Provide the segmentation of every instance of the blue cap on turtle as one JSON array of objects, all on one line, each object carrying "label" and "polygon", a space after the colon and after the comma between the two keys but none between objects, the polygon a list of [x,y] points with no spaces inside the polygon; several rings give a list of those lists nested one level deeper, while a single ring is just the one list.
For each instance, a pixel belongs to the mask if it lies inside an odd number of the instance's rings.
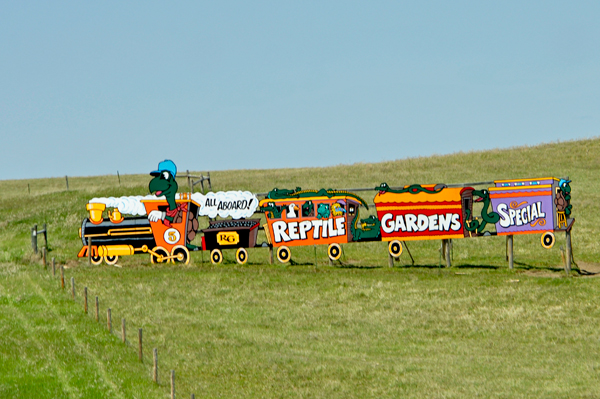
[{"label": "blue cap on turtle", "polygon": [[564,186],[562,185],[566,183],[567,184],[571,182],[571,180],[561,179],[560,179],[559,183],[559,187],[560,187]]},{"label": "blue cap on turtle", "polygon": [[164,160],[158,164],[158,169],[155,171],[150,172],[150,175],[155,176],[160,175],[161,172],[166,171],[170,172],[170,173],[175,179],[177,171],[177,168],[174,162],[170,160]]}]

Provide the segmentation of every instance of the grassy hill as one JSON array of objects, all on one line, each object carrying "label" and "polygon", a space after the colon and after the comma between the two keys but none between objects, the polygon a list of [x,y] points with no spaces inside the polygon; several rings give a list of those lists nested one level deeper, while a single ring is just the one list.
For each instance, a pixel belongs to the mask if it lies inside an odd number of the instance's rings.
[{"label": "grassy hill", "polygon": [[[597,337],[600,321],[595,299],[600,292],[596,278],[563,278],[560,249],[565,237],[558,234],[555,248],[544,251],[537,236],[515,237],[515,271],[506,268],[504,238],[498,237],[454,241],[452,269],[439,269],[439,241],[410,243],[414,267],[404,253],[397,267],[388,268],[385,243],[352,244],[344,247],[343,266],[328,267],[324,249],[315,248],[293,248],[295,265],[269,265],[267,249],[249,250],[250,262],[242,268],[235,263],[233,253],[225,253],[225,263],[216,267],[207,263],[207,256],[194,252],[190,266],[153,267],[146,256],[129,256],[118,262],[121,267],[91,266],[75,257],[81,245],[77,232],[86,213],[85,203],[96,196],[146,195],[149,175],[122,175],[120,185],[116,176],[68,178],[70,190],[66,192],[64,178],[9,181],[0,181],[0,318],[0,355],[7,360],[0,365],[0,396],[5,397],[29,397],[22,392],[37,392],[39,397],[168,397],[167,370],[176,369],[178,397],[201,397],[424,397],[593,397],[598,392],[600,364]],[[574,258],[581,267],[595,268],[600,252],[598,241],[600,190],[596,176],[600,170],[600,138],[528,147],[417,158],[373,164],[340,165],[336,167],[270,170],[211,171],[213,190],[240,189],[263,193],[273,188],[330,188],[373,187],[384,181],[391,185],[490,181],[496,179],[555,176],[572,178],[573,215],[577,221],[573,231]],[[30,228],[35,224],[48,223],[50,256],[66,266],[66,279],[75,278],[78,298],[75,302],[58,289],[58,280],[40,267],[39,258],[30,253]],[[139,327],[144,329],[146,360],[151,358],[151,348],[158,347],[162,379],[158,387],[151,382],[150,365],[137,363],[136,338],[125,346],[103,328],[107,306],[112,308],[115,326],[126,317],[131,338]],[[87,286],[91,297],[100,296],[102,324],[82,312],[82,287]],[[374,193],[360,193],[371,204]]]}]

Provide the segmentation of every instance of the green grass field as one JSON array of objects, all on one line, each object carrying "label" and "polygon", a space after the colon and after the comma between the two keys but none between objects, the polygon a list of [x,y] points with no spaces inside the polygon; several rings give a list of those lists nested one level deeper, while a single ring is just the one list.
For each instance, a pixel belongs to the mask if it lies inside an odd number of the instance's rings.
[{"label": "green grass field", "polygon": [[[216,267],[208,263],[206,254],[193,253],[190,266],[152,266],[147,256],[129,256],[119,261],[119,266],[91,266],[75,257],[82,244],[76,232],[86,214],[85,205],[92,197],[146,194],[149,175],[126,175],[119,184],[116,176],[69,178],[70,191],[66,191],[64,179],[0,181],[0,313],[0,397],[107,397],[170,397],[168,372],[175,369],[177,397],[281,397],[352,398],[409,397],[459,398],[468,397],[600,397],[599,279],[579,274],[576,266],[569,279],[564,277],[560,250],[565,238],[560,234],[553,249],[542,249],[538,236],[515,236],[515,270],[507,270],[504,237],[454,240],[452,269],[440,268],[439,241],[409,243],[416,265],[404,253],[395,267],[389,269],[385,243],[346,244],[341,266],[328,266],[325,247],[293,248],[294,265],[268,264],[268,250],[252,248],[248,265],[236,265],[233,252],[225,252],[225,263]],[[274,188],[327,188],[374,187],[385,181],[391,185],[471,182],[510,178],[569,176],[573,181],[573,215],[577,221],[572,234],[575,259],[581,269],[597,271],[600,252],[598,241],[600,190],[596,177],[600,168],[600,138],[530,147],[321,168],[211,172],[214,190],[242,189],[262,193]],[[77,301],[70,299],[69,283],[63,293],[59,279],[41,267],[40,258],[31,254],[30,230],[33,224],[48,224],[50,256],[66,267],[65,280],[76,279]],[[151,382],[151,348],[159,349],[159,386]],[[137,361],[137,328],[144,328],[144,364]],[[83,314],[82,287],[88,286],[91,314]],[[99,295],[101,323],[95,323],[91,301]],[[120,318],[127,319],[128,344],[120,342]],[[114,334],[106,331],[106,307],[112,308]],[[360,193],[371,204],[374,193]]]}]

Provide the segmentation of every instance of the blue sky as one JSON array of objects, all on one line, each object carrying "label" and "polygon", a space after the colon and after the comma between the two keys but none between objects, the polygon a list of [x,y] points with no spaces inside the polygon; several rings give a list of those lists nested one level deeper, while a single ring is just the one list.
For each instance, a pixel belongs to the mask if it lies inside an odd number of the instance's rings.
[{"label": "blue sky", "polygon": [[599,136],[600,100],[600,2],[508,1],[274,2],[62,2],[5,2],[0,17],[0,151],[5,173],[0,179],[135,173],[148,173],[164,158],[175,160],[180,170],[211,170],[316,166],[382,161],[416,156],[525,145]]}]

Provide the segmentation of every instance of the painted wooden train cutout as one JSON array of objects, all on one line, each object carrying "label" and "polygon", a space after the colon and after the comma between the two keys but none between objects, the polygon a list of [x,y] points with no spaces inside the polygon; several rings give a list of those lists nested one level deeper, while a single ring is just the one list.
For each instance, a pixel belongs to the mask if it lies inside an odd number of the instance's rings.
[{"label": "painted wooden train cutout", "polygon": [[[211,262],[222,263],[222,250],[236,250],[236,261],[242,265],[248,261],[248,248],[265,247],[276,248],[278,261],[287,262],[291,260],[291,248],[298,246],[327,245],[329,258],[336,261],[341,256],[341,244],[368,241],[387,241],[390,256],[399,257],[405,241],[462,239],[493,235],[540,234],[542,246],[550,249],[555,243],[554,232],[570,231],[573,225],[570,180],[554,178],[499,180],[486,190],[470,187],[449,187],[445,185],[415,185],[393,188],[383,183],[373,189],[376,193],[374,200],[376,215],[361,216],[360,209],[368,209],[367,201],[352,192],[332,189],[310,190],[295,189],[291,190],[274,189],[260,201],[250,192],[236,191],[203,194],[197,193],[176,193],[176,167],[169,161],[163,161],[153,175],[149,190],[156,196],[93,199],[86,205],[90,216],[83,220],[80,232],[82,247],[77,256],[91,258],[92,263],[115,264],[120,256],[148,253],[152,263],[190,263],[190,251],[209,251]],[[209,217],[209,227],[198,232],[198,217]],[[267,243],[257,243],[259,229],[264,229]],[[104,211],[112,206],[114,210],[104,219]],[[201,238],[198,246],[192,243],[200,232]],[[261,218],[251,217],[263,213],[265,222],[261,225]],[[126,212],[135,216],[125,218]]]}]

